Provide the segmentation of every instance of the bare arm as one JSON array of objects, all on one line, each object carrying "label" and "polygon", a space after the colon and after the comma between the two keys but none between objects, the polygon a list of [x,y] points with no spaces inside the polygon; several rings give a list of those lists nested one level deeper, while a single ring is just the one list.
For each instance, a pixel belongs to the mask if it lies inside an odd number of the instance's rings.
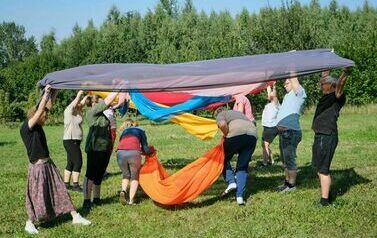
[{"label": "bare arm", "polygon": [[81,89],[77,94],[75,99],[72,101],[70,105],[73,105],[71,106],[76,107],[80,102],[81,94],[82,96],[83,92]]},{"label": "bare arm", "polygon": [[87,98],[91,96],[89,95],[85,95],[80,102],[80,106],[82,107],[86,104],[86,100],[89,99]]},{"label": "bare arm", "polygon": [[222,132],[224,136],[228,136],[227,135],[229,131],[229,129],[228,125],[225,120],[222,120],[217,123],[218,127]]},{"label": "bare arm", "polygon": [[292,89],[293,89],[295,93],[297,93],[301,86],[299,82],[297,77],[293,77],[289,79],[292,85]]},{"label": "bare arm", "polygon": [[28,121],[28,126],[30,129],[34,127],[35,126],[42,115],[45,109],[46,105],[48,101],[51,101],[51,86],[47,84],[44,90],[44,93],[38,107],[36,112],[35,113]]},{"label": "bare arm", "polygon": [[111,92],[113,93],[109,93],[107,97],[104,99],[104,103],[108,106],[111,105],[111,104],[115,99],[119,93],[117,92]]},{"label": "bare arm", "polygon": [[272,98],[272,102],[276,105],[279,104],[277,93],[275,84],[274,82],[273,87],[271,94]]},{"label": "bare arm", "polygon": [[267,88],[267,99],[270,100],[272,90],[270,85],[268,85]]},{"label": "bare arm", "polygon": [[237,111],[242,112],[240,113],[244,113],[244,107],[242,103],[238,103],[237,106]]},{"label": "bare arm", "polygon": [[342,95],[344,91],[344,87],[346,82],[346,80],[351,71],[351,69],[352,68],[348,67],[346,68],[345,68],[340,77],[336,86],[335,93],[337,98],[340,98]]},{"label": "bare arm", "polygon": [[119,93],[118,99],[118,103],[114,106],[112,107],[115,109],[119,107],[130,100],[129,94],[125,92],[121,93]]}]

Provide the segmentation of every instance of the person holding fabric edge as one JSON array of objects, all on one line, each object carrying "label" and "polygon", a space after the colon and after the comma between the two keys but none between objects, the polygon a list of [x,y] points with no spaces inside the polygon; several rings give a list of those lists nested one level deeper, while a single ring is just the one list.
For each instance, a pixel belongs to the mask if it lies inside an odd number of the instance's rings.
[{"label": "person holding fabric edge", "polygon": [[262,140],[263,162],[263,166],[266,166],[274,164],[274,161],[272,157],[272,153],[270,147],[270,145],[278,134],[278,131],[276,127],[277,122],[276,119],[279,109],[280,105],[278,99],[275,85],[274,81],[272,91],[270,86],[267,87],[267,98],[270,102],[266,104],[262,113],[262,123],[263,129]]},{"label": "person holding fabric edge", "polygon": [[42,127],[48,117],[48,113],[52,107],[52,95],[50,85],[46,85],[44,91],[42,98],[38,106],[30,109],[28,113],[27,120],[21,125],[20,133],[30,161],[28,170],[26,194],[26,207],[28,218],[25,227],[25,231],[30,234],[35,234],[39,233],[34,225],[43,221],[50,220],[62,214],[70,213],[73,219],[72,224],[91,225],[90,221],[84,218],[76,211],[68,194],[64,183],[56,167],[50,157],[45,134]]},{"label": "person holding fabric edge", "polygon": [[86,141],[85,150],[87,154],[87,167],[83,185],[83,193],[84,197],[83,208],[86,210],[90,210],[92,205],[91,200],[92,192],[93,194],[93,204],[98,205],[100,204],[100,188],[106,168],[109,162],[111,153],[110,152],[112,142],[110,126],[110,123],[103,112],[110,106],[118,94],[118,92],[111,92],[104,100],[97,103],[88,111],[86,116],[89,126],[89,130]]},{"label": "person holding fabric edge", "polygon": [[[110,123],[111,139],[111,147],[109,151],[109,158],[111,158],[112,152],[116,137],[116,128],[117,128],[115,111],[113,107],[111,106],[110,106],[103,112],[106,117]],[[108,170],[109,162],[108,165],[103,176],[103,180],[105,180],[109,178],[111,174]]]},{"label": "person holding fabric edge", "polygon": [[[245,115],[238,111],[228,110],[222,107],[215,110],[215,115],[218,127],[222,131],[224,138],[224,143],[223,141],[225,155],[223,173],[224,178],[228,185],[222,195],[224,196],[230,193],[231,191],[236,190],[236,200],[238,205],[245,205],[244,197],[246,189],[248,174],[248,166],[255,148],[257,139],[256,128],[253,122],[248,119]],[[234,154],[238,154],[237,164],[235,173],[233,170],[230,161]]]},{"label": "person holding fabric edge", "polygon": [[278,187],[278,190],[283,193],[296,191],[296,180],[297,174],[296,155],[297,147],[302,138],[302,134],[299,119],[306,98],[306,94],[304,88],[300,84],[297,77],[292,77],[285,80],[284,87],[287,93],[284,97],[277,115],[277,126],[279,137],[280,156],[283,162],[285,178],[284,184]]},{"label": "person holding fabric edge", "polygon": [[[84,91],[80,90],[69,105],[68,105],[64,111],[64,129],[63,144],[65,149],[67,153],[67,164],[64,173],[64,181],[66,188],[75,191],[81,192],[83,190],[79,185],[79,176],[81,171],[82,163],[82,155],[80,146],[83,136],[82,124],[83,118],[82,108],[86,105],[87,106],[91,106],[89,95],[84,96],[82,100],[80,101],[83,92]],[[71,176],[72,176],[73,186],[70,185]]]},{"label": "person holding fabric edge", "polygon": [[[154,147],[152,146],[148,146],[147,137],[144,130],[142,128],[138,127],[137,123],[131,120],[127,120],[120,126],[120,131],[122,131],[117,149],[117,161],[123,175],[122,184],[122,190],[120,194],[119,200],[122,205],[130,204],[131,205],[135,204],[135,197],[139,184],[139,176],[141,165],[141,154],[149,155],[155,152]],[[126,200],[127,188],[130,183],[129,198],[128,203]]]},{"label": "person holding fabric edge", "polygon": [[331,185],[330,166],[338,143],[338,137],[337,120],[341,109],[345,103],[346,99],[344,92],[344,87],[347,77],[351,73],[351,68],[345,68],[339,79],[334,77],[330,76],[330,71],[324,71],[319,82],[321,90],[323,94],[317,105],[316,111],[313,119],[312,128],[315,133],[312,151],[312,164],[318,175],[321,187],[321,198],[315,207],[319,208],[330,205],[331,199],[330,189]]},{"label": "person holding fabric edge", "polygon": [[238,111],[242,113],[251,121],[256,125],[255,117],[254,117],[251,103],[248,98],[244,95],[243,94],[239,94],[239,95],[234,96],[235,100],[235,102],[233,106],[233,110]]},{"label": "person holding fabric edge", "polygon": [[[115,110],[119,108],[121,116],[123,116],[126,114],[128,107],[128,103],[130,99],[129,94],[124,92],[122,92],[118,94],[118,103],[115,105],[110,107],[104,111],[105,116],[106,116],[110,123],[111,132],[112,144],[110,152],[110,159],[112,153],[115,141],[117,134],[117,127]],[[103,180],[106,180],[111,174],[108,170],[108,165],[104,174]]]}]

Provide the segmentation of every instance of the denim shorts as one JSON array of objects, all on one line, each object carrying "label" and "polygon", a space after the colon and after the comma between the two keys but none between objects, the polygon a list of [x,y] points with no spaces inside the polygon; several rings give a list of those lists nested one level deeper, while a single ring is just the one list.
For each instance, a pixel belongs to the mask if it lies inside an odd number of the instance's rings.
[{"label": "denim shorts", "polygon": [[118,150],[117,153],[117,161],[120,168],[122,172],[124,180],[125,179],[138,180],[139,178],[139,174],[141,166],[141,155],[140,151],[134,150]]},{"label": "denim shorts", "polygon": [[300,131],[288,129],[280,133],[279,136],[280,155],[283,162],[284,168],[286,168],[289,170],[297,170],[296,159],[297,155],[296,154],[297,147],[300,142],[302,138],[302,132]]}]

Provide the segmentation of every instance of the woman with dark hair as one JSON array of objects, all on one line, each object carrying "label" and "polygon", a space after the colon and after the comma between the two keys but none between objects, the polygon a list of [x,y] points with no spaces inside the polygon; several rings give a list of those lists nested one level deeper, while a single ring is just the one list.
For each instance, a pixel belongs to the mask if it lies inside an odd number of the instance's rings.
[{"label": "woman with dark hair", "polygon": [[[64,111],[64,129],[63,144],[65,149],[67,153],[67,164],[64,173],[64,181],[66,188],[75,191],[81,192],[83,190],[79,185],[79,177],[82,165],[82,155],[80,146],[83,136],[82,124],[83,118],[82,108],[86,105],[90,107],[91,103],[89,96],[87,95],[80,101],[83,92],[84,91],[80,90],[69,105],[68,105]],[[72,176],[73,186],[70,185],[70,180]]]},{"label": "woman with dark hair", "polygon": [[29,160],[29,164],[27,180],[26,197],[26,206],[28,217],[24,230],[30,234],[37,234],[38,232],[35,225],[43,221],[50,220],[62,214],[71,212],[74,224],[88,225],[92,223],[77,213],[67,192],[66,188],[57,168],[56,167],[50,157],[45,134],[42,127],[47,119],[48,113],[52,106],[51,88],[48,84],[44,89],[44,94],[38,106],[29,110],[27,119],[22,125],[20,131],[21,137],[25,146]]},{"label": "woman with dark hair", "polygon": [[110,152],[112,148],[112,140],[109,120],[105,116],[104,112],[112,103],[118,94],[117,92],[109,93],[106,98],[93,105],[91,109],[87,112],[86,116],[89,126],[89,130],[86,141],[85,150],[87,154],[87,166],[83,186],[83,193],[84,197],[83,208],[86,210],[90,210],[92,205],[91,199],[93,193],[93,204],[98,205],[100,204],[100,189],[104,174],[108,165],[111,153]]}]

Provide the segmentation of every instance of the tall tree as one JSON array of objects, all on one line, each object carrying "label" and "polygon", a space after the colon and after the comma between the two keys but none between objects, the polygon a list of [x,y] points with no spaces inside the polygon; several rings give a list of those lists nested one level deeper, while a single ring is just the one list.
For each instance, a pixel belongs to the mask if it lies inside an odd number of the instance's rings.
[{"label": "tall tree", "polygon": [[27,38],[25,35],[25,27],[18,25],[13,22],[2,22],[0,25],[0,67],[5,67],[11,62],[22,60],[26,57],[31,55],[37,52],[37,50],[34,37]]}]

